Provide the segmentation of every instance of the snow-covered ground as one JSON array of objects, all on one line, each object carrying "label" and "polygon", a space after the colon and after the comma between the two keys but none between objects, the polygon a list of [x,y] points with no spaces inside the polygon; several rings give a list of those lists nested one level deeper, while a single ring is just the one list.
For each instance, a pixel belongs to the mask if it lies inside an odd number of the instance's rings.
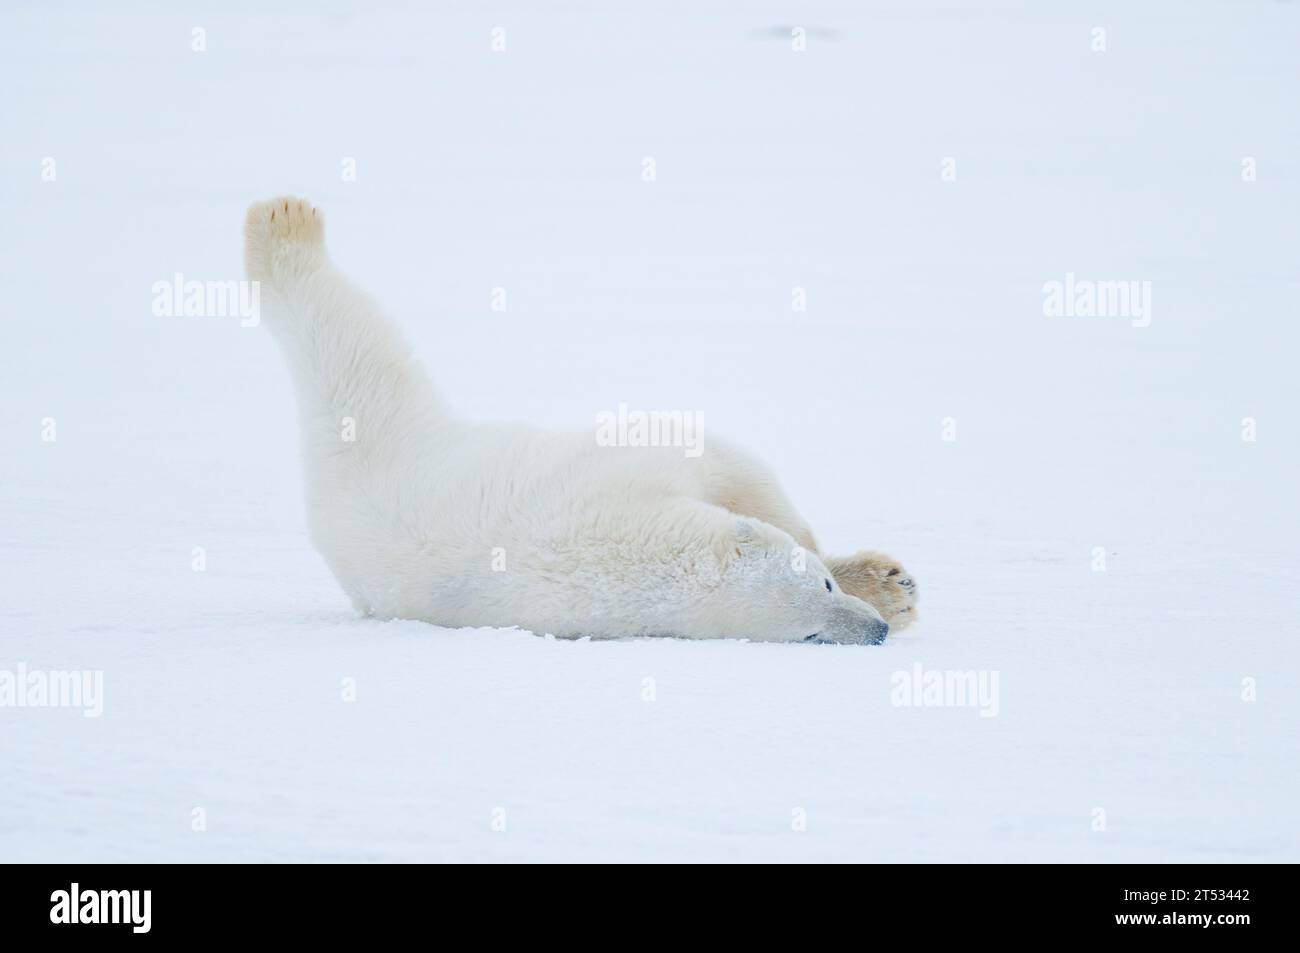
[{"label": "snow-covered ground", "polygon": [[[6,5],[0,16],[0,671],[102,671],[102,717],[58,707],[0,707],[0,860],[909,860],[1300,861],[1299,417],[1300,4],[1261,0],[1145,3],[771,2],[415,4],[308,4],[279,16],[243,1],[212,5]],[[306,539],[288,375],[266,332],[231,317],[155,317],[154,282],[241,278],[240,222],[248,202],[288,190],[323,206],[335,259],[397,315],[451,403],[473,414],[579,427],[615,407],[689,410],[772,461],[829,552],[879,547],[901,558],[922,586],[920,622],[882,647],[579,640],[358,620]],[[1150,326],[1141,317],[1046,317],[1043,284],[1066,276],[1151,283]],[[996,706],[899,706],[895,687],[915,667],[996,677]]]}]

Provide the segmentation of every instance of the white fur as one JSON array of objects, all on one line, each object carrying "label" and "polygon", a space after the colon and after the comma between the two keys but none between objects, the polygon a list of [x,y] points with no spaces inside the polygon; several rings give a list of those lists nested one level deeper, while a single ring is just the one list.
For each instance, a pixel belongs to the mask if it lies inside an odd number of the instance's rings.
[{"label": "white fur", "polygon": [[[880,641],[888,628],[873,606],[843,591],[807,542],[812,538],[760,463],[710,436],[702,457],[687,457],[680,448],[599,447],[592,432],[554,434],[523,426],[469,424],[448,412],[397,330],[373,301],[338,274],[325,255],[321,215],[306,202],[279,198],[250,207],[246,229],[246,259],[250,277],[262,283],[262,317],[281,345],[296,384],[302,429],[309,523],[314,543],[359,611],[380,617],[418,619],[448,626],[514,626],[562,636],[744,637],[756,640]],[[803,571],[797,571],[796,538],[775,526],[717,505],[758,485],[769,508],[789,510],[788,526],[806,539]],[[354,422],[355,440],[343,439],[348,417]]]}]

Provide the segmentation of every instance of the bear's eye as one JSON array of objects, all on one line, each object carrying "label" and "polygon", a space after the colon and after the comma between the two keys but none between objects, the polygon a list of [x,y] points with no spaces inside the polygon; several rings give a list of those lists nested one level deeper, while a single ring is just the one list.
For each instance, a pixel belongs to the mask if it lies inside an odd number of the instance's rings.
[{"label": "bear's eye", "polygon": [[824,581],[826,588],[827,592],[833,592],[831,581],[829,579],[825,579]]}]

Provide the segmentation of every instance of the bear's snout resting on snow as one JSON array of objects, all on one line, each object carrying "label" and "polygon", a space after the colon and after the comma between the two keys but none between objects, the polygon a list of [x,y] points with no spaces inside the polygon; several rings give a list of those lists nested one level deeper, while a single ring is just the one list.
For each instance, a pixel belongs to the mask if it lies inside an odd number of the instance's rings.
[{"label": "bear's snout resting on snow", "polygon": [[314,543],[359,611],[379,617],[417,619],[448,626],[515,626],[561,636],[661,636],[875,644],[914,619],[916,584],[895,561],[876,552],[822,558],[810,529],[787,499],[769,468],[750,455],[711,436],[703,454],[685,457],[679,448],[600,447],[591,432],[550,433],[518,425],[473,424],[450,414],[395,326],[375,303],[338,273],[325,253],[322,215],[305,200],[280,198],[250,206],[244,231],[247,275],[261,283],[262,319],[278,340],[295,383],[301,420],[309,525]]}]

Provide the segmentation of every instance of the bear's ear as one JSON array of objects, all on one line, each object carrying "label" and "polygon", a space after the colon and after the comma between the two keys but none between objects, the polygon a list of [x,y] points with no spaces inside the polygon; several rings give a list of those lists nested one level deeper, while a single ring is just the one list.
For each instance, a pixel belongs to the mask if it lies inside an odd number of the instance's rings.
[{"label": "bear's ear", "polygon": [[739,516],[735,521],[735,535],[737,555],[741,555],[746,550],[752,548],[760,543],[761,535],[757,526],[753,520]]},{"label": "bear's ear", "polygon": [[736,560],[750,560],[764,558],[770,554],[773,541],[773,533],[761,521],[746,517],[735,517],[732,523],[732,531],[729,535],[722,533],[715,537],[716,553],[724,567]]}]

